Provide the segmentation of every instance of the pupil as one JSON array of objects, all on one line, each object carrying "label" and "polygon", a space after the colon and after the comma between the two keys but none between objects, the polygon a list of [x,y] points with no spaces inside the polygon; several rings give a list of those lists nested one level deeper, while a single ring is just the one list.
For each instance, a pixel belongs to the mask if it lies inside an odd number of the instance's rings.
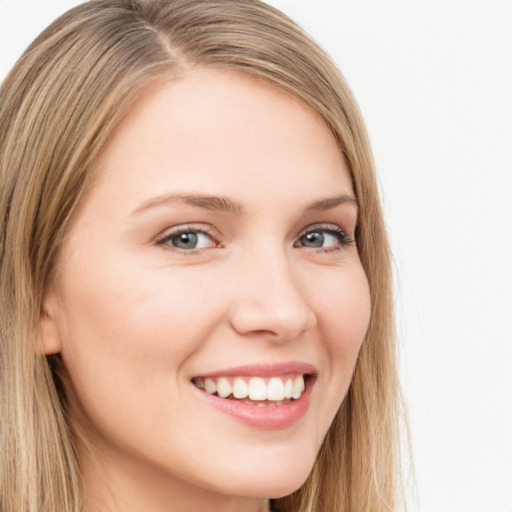
[{"label": "pupil", "polygon": [[305,235],[306,245],[307,245],[311,247],[322,247],[324,242],[324,236],[320,233],[317,232],[313,233],[309,233]]},{"label": "pupil", "polygon": [[173,241],[175,246],[179,248],[185,248],[183,249],[194,247],[197,245],[197,233],[182,233],[175,237]]}]

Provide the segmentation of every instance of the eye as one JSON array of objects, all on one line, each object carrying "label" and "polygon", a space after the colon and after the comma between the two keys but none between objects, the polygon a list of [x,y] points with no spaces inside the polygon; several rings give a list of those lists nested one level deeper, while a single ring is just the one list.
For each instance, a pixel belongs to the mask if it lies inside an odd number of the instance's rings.
[{"label": "eye", "polygon": [[183,251],[190,251],[218,246],[217,244],[207,230],[188,227],[181,227],[171,232],[166,233],[163,237],[156,241],[158,245],[171,246],[169,247]]},{"label": "eye", "polygon": [[332,225],[327,226],[318,226],[310,228],[300,236],[294,245],[296,247],[303,247],[315,249],[324,249],[328,251],[335,250],[339,250],[354,243],[354,239],[343,231],[340,227]]}]

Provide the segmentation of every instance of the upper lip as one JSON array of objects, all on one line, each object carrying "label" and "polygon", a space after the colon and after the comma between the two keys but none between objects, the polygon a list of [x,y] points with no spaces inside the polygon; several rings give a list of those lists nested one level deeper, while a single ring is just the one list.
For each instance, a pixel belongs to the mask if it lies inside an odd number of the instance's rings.
[{"label": "upper lip", "polygon": [[319,372],[312,364],[296,361],[291,362],[269,363],[263,363],[237,366],[199,374],[194,377],[213,378],[224,376],[248,376],[268,377],[281,376],[293,373],[302,374],[315,375]]}]

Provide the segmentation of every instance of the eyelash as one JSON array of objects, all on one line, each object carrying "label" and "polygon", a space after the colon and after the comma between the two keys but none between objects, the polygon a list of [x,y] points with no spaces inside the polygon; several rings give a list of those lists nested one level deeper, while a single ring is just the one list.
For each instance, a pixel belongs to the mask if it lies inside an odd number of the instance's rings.
[{"label": "eyelash", "polygon": [[199,228],[188,225],[185,225],[165,234],[156,240],[156,245],[163,246],[170,250],[176,251],[183,254],[190,255],[196,254],[204,248],[194,249],[189,250],[171,246],[168,242],[173,238],[177,237],[184,234],[194,234],[199,235],[203,234],[208,236],[212,241],[211,247],[219,247],[220,245],[219,235],[214,231],[212,227],[203,227]]},{"label": "eyelash", "polygon": [[[198,228],[190,225],[186,225],[167,233],[156,240],[156,245],[165,247],[170,250],[178,252],[182,254],[193,255],[206,248],[220,247],[219,234],[210,227],[206,228]],[[316,233],[333,236],[339,243],[337,246],[312,248],[317,250],[317,252],[326,253],[338,252],[343,250],[347,247],[355,244],[355,240],[337,225],[331,224],[326,225],[314,225],[307,228],[297,237],[297,241],[294,243],[294,247],[307,247],[302,245],[298,245],[299,241],[308,235]],[[205,247],[186,249],[171,246],[168,242],[174,238],[184,234],[207,235],[213,243],[210,247]]]},{"label": "eyelash", "polygon": [[298,242],[309,234],[318,233],[327,234],[336,238],[339,243],[339,245],[323,248],[322,247],[318,248],[318,252],[329,253],[342,251],[347,247],[355,244],[355,239],[338,226],[333,224],[323,224],[319,225],[314,225],[307,228],[300,234],[294,246],[297,247]]}]

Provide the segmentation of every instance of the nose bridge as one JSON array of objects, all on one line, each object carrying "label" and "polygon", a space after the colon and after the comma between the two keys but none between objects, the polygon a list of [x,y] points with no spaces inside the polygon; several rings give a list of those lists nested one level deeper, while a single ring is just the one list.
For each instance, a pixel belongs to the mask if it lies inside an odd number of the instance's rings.
[{"label": "nose bridge", "polygon": [[307,302],[307,297],[292,263],[290,256],[280,244],[264,243],[255,250],[245,252],[241,262],[235,302],[233,306],[232,319],[233,326],[239,333],[267,333],[277,340],[291,340],[316,324],[316,317]]}]

